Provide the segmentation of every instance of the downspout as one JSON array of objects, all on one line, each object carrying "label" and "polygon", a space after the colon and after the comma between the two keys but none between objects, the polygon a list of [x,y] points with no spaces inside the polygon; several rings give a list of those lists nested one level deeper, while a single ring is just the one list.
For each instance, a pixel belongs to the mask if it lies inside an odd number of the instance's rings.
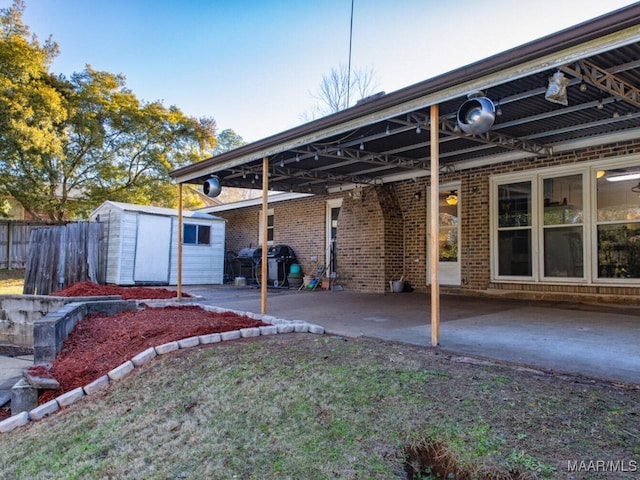
[{"label": "downspout", "polygon": [[431,183],[430,198],[430,224],[431,240],[429,243],[429,250],[431,269],[431,338],[432,346],[437,346],[439,343],[440,331],[439,333],[440,319],[440,296],[438,278],[438,257],[439,213],[439,105],[431,105],[430,114],[430,179]]}]

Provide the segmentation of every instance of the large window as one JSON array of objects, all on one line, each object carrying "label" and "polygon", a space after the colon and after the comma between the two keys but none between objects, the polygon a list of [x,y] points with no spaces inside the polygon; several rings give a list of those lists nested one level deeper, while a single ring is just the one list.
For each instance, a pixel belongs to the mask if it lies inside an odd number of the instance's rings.
[{"label": "large window", "polygon": [[503,276],[532,276],[532,185],[530,181],[498,185],[498,234],[499,258],[498,275]]},{"label": "large window", "polygon": [[189,224],[183,224],[183,244],[202,245],[210,245],[210,233],[211,227],[207,225]]},{"label": "large window", "polygon": [[640,165],[636,167],[615,169],[604,172],[597,180],[597,268],[598,276],[602,278],[640,278]]},{"label": "large window", "polygon": [[548,177],[543,179],[543,276],[553,278],[584,278],[583,223],[583,175],[578,173],[573,175]]},{"label": "large window", "polygon": [[492,260],[492,279],[499,281],[548,282],[626,282],[640,280],[640,161],[625,160],[616,165],[603,163],[580,166],[559,167],[496,177],[492,181],[492,223],[493,227]]}]

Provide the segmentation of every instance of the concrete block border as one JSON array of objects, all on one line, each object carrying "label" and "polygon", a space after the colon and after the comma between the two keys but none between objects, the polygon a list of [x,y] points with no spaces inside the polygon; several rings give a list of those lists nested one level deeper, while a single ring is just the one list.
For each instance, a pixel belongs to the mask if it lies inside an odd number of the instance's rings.
[{"label": "concrete block border", "polygon": [[[267,323],[268,326],[257,327],[191,337],[148,348],[109,372],[83,387],[65,393],[46,403],[35,408],[28,412],[24,411],[10,417],[0,422],[0,434],[7,433],[15,429],[26,425],[32,421],[38,421],[56,412],[69,406],[86,396],[93,395],[107,388],[109,384],[123,379],[135,369],[152,361],[156,356],[170,353],[177,350],[190,348],[200,345],[205,345],[244,338],[252,338],[260,336],[300,332],[319,334],[324,334],[324,327],[299,320],[286,320],[267,315],[262,315],[251,312],[246,312],[193,303],[188,304],[201,307],[205,311],[217,313],[234,313]],[[154,303],[153,308],[161,308],[165,306],[183,306],[183,303],[171,301],[162,304]]]}]

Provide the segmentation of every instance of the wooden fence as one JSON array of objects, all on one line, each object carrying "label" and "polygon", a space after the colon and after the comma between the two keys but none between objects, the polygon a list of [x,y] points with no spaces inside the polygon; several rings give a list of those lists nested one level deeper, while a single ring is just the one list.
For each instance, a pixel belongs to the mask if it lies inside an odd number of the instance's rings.
[{"label": "wooden fence", "polygon": [[32,229],[54,224],[42,222],[15,220],[0,220],[0,269],[24,269],[27,262],[27,253],[30,235]]},{"label": "wooden fence", "polygon": [[83,281],[92,281],[98,283],[104,283],[105,277],[105,257],[103,224],[95,222],[79,222],[60,226],[36,228],[31,231],[26,265],[23,294],[31,294],[46,295],[64,288],[73,283]]}]

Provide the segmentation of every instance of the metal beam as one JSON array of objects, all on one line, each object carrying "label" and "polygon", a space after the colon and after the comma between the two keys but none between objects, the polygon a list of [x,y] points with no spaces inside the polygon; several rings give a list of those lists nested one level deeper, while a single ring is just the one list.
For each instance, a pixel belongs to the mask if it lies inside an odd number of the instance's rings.
[{"label": "metal beam", "polygon": [[584,79],[598,88],[611,94],[637,107],[640,107],[640,89],[632,85],[603,68],[587,60],[580,60],[574,63],[576,64],[563,66],[559,69],[576,77]]},{"label": "metal beam", "polygon": [[447,135],[467,138],[467,139],[516,151],[520,151],[530,153],[534,155],[552,155],[552,148],[526,139],[514,137],[490,130],[483,134],[466,136],[459,131],[454,121],[440,119],[440,131]]}]

